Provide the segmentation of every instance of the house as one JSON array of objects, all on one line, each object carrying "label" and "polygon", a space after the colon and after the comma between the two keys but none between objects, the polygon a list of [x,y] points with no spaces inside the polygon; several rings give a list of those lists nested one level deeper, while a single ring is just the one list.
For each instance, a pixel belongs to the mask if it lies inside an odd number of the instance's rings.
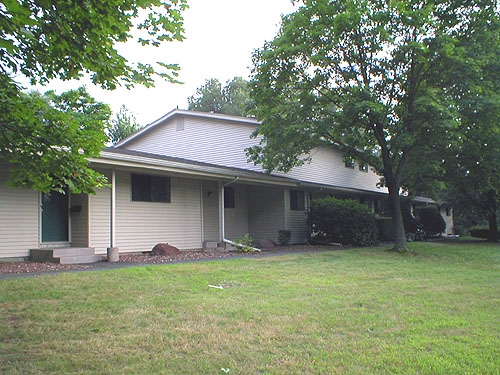
[{"label": "house", "polygon": [[107,248],[119,248],[120,253],[148,251],[157,243],[168,243],[182,250],[197,250],[218,245],[225,239],[234,240],[242,237],[248,232],[252,238],[278,240],[279,230],[291,230],[291,243],[305,243],[308,238],[306,212],[311,198],[329,195],[353,198],[366,203],[377,210],[381,201],[386,198],[386,190],[377,188],[378,176],[366,166],[343,162],[342,154],[337,150],[324,148],[313,149],[311,162],[286,173],[265,173],[262,169],[247,162],[245,149],[259,141],[249,137],[259,124],[256,119],[181,110],[173,110],[161,118],[114,146],[103,150],[99,158],[90,159],[92,167],[107,176],[111,186],[98,190],[95,195],[44,193],[5,187],[5,166],[0,166],[0,258],[17,258],[28,257],[31,249],[60,247],[77,249],[94,248],[96,254],[106,254]]}]

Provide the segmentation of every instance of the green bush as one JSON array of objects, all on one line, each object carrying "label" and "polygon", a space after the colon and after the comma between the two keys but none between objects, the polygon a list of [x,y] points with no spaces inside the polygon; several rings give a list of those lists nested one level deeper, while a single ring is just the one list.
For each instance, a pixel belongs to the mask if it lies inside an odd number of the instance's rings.
[{"label": "green bush", "polygon": [[472,237],[484,239],[488,239],[489,237],[489,228],[487,227],[474,227],[470,229],[469,232]]},{"label": "green bush", "polygon": [[341,243],[345,245],[364,246],[369,246],[378,243],[378,231],[375,216],[369,207],[352,200],[341,200],[333,198],[323,198],[312,201],[309,213],[309,220],[311,231],[311,242],[334,242]]},{"label": "green bush", "polygon": [[440,234],[445,231],[446,224],[437,207],[436,206],[429,205],[415,208],[415,216],[417,216],[422,226],[424,231],[428,234]]}]

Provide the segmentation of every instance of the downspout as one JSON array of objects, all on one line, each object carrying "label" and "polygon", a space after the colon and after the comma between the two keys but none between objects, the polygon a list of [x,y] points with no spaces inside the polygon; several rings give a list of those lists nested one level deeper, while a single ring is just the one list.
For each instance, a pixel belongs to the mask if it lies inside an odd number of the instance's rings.
[{"label": "downspout", "polygon": [[225,241],[225,221],[224,194],[224,189],[225,187],[235,183],[239,180],[239,177],[235,177],[232,181],[228,182],[229,183],[222,184],[220,191],[220,209],[221,225],[220,229],[221,233],[221,239],[224,243]]}]

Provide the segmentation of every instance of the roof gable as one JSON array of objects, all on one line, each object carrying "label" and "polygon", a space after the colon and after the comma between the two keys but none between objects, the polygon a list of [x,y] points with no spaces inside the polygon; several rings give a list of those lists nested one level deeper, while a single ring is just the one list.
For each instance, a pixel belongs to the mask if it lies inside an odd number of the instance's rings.
[{"label": "roof gable", "polygon": [[137,141],[145,134],[176,118],[187,117],[197,118],[203,120],[211,119],[223,122],[230,122],[250,125],[254,127],[262,123],[255,118],[235,116],[215,113],[210,113],[186,110],[174,109],[166,114],[118,143],[113,147],[120,148],[133,141]]}]

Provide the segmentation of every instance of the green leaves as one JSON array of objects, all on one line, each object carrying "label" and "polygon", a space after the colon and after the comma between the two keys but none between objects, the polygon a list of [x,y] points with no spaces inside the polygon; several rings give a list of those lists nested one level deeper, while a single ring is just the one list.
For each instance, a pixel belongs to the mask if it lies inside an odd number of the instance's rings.
[{"label": "green leaves", "polygon": [[[269,169],[288,170],[301,163],[312,148],[327,145],[338,147],[348,155],[370,165],[383,175],[385,184],[393,194],[399,194],[401,187],[413,189],[427,171],[433,180],[443,173],[443,153],[451,144],[460,143],[460,128],[468,125],[464,110],[465,102],[498,90],[498,67],[499,37],[497,1],[482,1],[478,4],[450,1],[396,0],[304,0],[303,5],[294,13],[284,17],[279,34],[254,53],[251,84],[256,116],[263,122],[254,135],[261,138],[260,146],[248,150],[250,160]],[[485,123],[475,122],[481,128]]]},{"label": "green leaves", "polygon": [[42,95],[36,92],[26,94],[18,92],[15,87],[7,82],[2,82],[2,92],[7,94],[0,97],[2,111],[0,115],[0,158],[8,162],[10,166],[9,184],[14,187],[22,187],[47,192],[52,190],[64,192],[66,188],[77,193],[93,193],[95,188],[102,187],[107,183],[106,178],[89,167],[88,157],[98,157],[106,139],[104,126],[111,112],[107,105],[97,102],[82,88],[64,93],[59,96],[52,92]]},{"label": "green leaves", "polygon": [[168,65],[153,68],[146,64],[135,66],[118,53],[115,44],[135,38],[143,45],[159,46],[162,41],[183,41],[183,24],[182,11],[187,8],[187,0],[165,1],[161,0],[139,1],[125,1],[113,0],[102,2],[84,2],[70,0],[46,2],[38,1],[29,2],[5,1],[0,12],[0,66],[4,74],[21,73],[31,79],[32,83],[45,83],[54,78],[67,80],[81,77],[85,73],[90,73],[94,83],[108,89],[113,89],[123,82],[128,86],[136,84],[153,85],[157,69],[161,76],[169,79],[172,74]]}]

